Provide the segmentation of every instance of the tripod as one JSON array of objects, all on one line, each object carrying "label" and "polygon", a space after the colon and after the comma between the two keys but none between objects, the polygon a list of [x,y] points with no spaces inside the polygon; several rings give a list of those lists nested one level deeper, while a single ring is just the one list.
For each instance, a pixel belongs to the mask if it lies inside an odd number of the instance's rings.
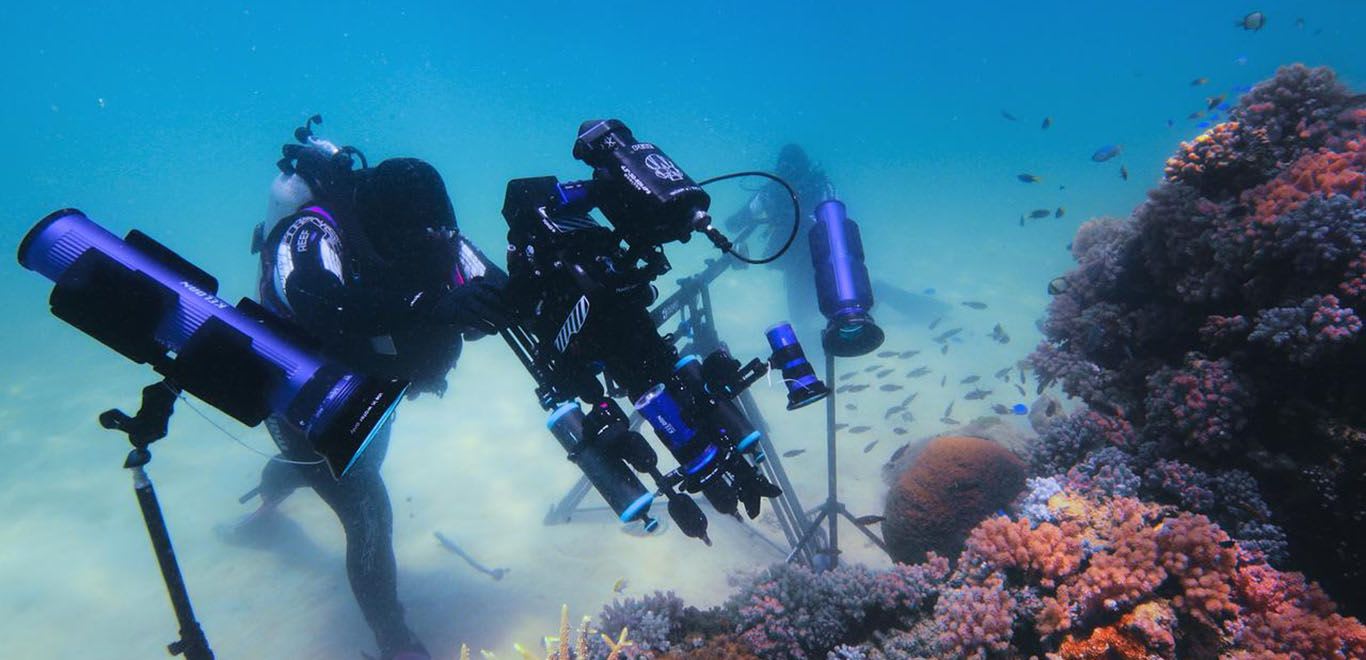
[{"label": "tripod", "polygon": [[[809,564],[819,570],[835,569],[839,562],[838,530],[839,516],[844,517],[883,551],[887,551],[885,542],[868,529],[868,525],[855,518],[838,498],[837,481],[836,414],[836,395],[833,387],[826,399],[828,488],[826,501],[813,510],[819,512],[806,528],[789,557],[789,562],[801,551],[812,553],[807,544],[812,544],[819,548],[821,537],[816,534],[822,523],[828,521],[828,545],[815,551],[816,562]],[[825,364],[827,382],[835,383],[834,356],[827,346]]]},{"label": "tripod", "polygon": [[[678,330],[670,335],[674,341],[688,340],[679,353],[706,354],[725,346],[715,326],[710,295],[710,284],[733,265],[728,259],[713,259],[700,273],[679,280],[679,289],[651,310],[650,315],[656,326],[661,326],[676,315],[683,314]],[[787,554],[788,561],[799,558],[811,566],[824,549],[823,539],[814,538],[802,543],[802,530],[809,527],[808,516],[782,466],[779,454],[770,440],[769,428],[750,391],[746,389],[736,400],[760,434],[760,445],[766,459],[758,466],[768,480],[782,488],[783,494],[773,500],[774,511],[788,546],[784,548],[766,537],[761,538]],[[587,477],[582,477],[550,510],[544,520],[546,525],[567,523],[577,513],[596,509],[581,508],[580,504],[592,489]],[[631,417],[631,429],[637,429],[644,421],[634,412]],[[743,230],[736,238],[737,243],[749,234]]]},{"label": "tripod", "polygon": [[168,423],[180,390],[166,380],[143,388],[141,406],[136,415],[131,417],[116,409],[107,410],[98,417],[103,428],[125,433],[133,447],[122,466],[132,471],[135,493],[180,629],[180,638],[166,647],[171,655],[183,655],[188,660],[213,660],[214,656],[203,631],[195,618],[190,601],[153,485],[144,468],[152,458],[148,445],[166,436]]}]

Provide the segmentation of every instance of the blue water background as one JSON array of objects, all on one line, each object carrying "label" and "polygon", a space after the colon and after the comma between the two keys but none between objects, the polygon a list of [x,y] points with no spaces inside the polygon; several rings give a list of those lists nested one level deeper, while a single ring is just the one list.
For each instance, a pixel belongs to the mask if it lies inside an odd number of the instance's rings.
[{"label": "blue water background", "polygon": [[[432,161],[446,178],[462,229],[495,254],[503,246],[502,193],[509,178],[548,174],[574,179],[589,173],[569,155],[576,127],[586,118],[617,117],[664,148],[694,177],[770,166],[780,145],[798,141],[828,170],[862,229],[874,275],[915,292],[929,287],[950,304],[983,299],[1015,332],[1014,358],[1022,358],[1039,337],[1031,326],[1048,301],[1043,286],[1072,263],[1065,248],[1078,224],[1096,215],[1127,216],[1160,177],[1164,158],[1201,130],[1185,118],[1212,97],[1260,81],[1288,62],[1332,65],[1355,90],[1366,89],[1366,59],[1360,51],[1366,4],[1335,0],[1322,2],[968,3],[703,2],[495,3],[6,3],[0,6],[0,121],[7,164],[0,179],[0,253],[12,255],[28,227],[54,208],[76,206],[118,234],[138,227],[219,278],[228,299],[254,291],[255,260],[247,251],[251,227],[262,219],[279,147],[310,113],[324,114],[323,135],[363,148],[372,161],[411,154]],[[90,420],[106,405],[130,405],[133,389],[152,376],[47,314],[48,282],[10,262],[0,272],[6,381],[0,384],[0,509],[51,506],[54,518],[83,504],[59,497],[81,475],[107,470],[114,487],[123,488],[114,440],[46,443],[48,435],[97,434]],[[0,549],[32,541],[120,539],[129,554],[146,552],[137,527],[104,527],[77,514],[69,526],[8,528]],[[723,317],[737,347],[758,353],[769,318],[749,318],[733,296]],[[0,638],[32,642],[36,632],[11,627],[5,614],[38,605],[55,614],[64,611],[40,594],[6,598],[0,588]],[[497,370],[456,373],[455,382],[500,378],[526,388],[513,359],[489,344],[476,347]],[[776,296],[776,278],[753,271],[725,291]],[[682,273],[713,253],[698,241],[670,250]],[[734,210],[747,193],[738,184],[714,191],[717,215]],[[142,618],[150,630],[172,630],[160,601],[149,601]],[[1264,31],[1246,32],[1233,23],[1254,9],[1269,16]],[[1061,206],[1067,215],[1017,226],[1020,213]],[[1106,143],[1124,145],[1121,158],[1097,165],[1089,155]],[[125,657],[149,657],[163,640],[151,638]],[[0,562],[0,585],[24,569]],[[1019,172],[1043,176],[1039,184],[1020,184]]]}]

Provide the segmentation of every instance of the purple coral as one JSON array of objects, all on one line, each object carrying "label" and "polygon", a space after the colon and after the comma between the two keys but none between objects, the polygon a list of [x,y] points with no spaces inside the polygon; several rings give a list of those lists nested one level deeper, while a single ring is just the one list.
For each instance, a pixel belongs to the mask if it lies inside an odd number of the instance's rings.
[{"label": "purple coral", "polygon": [[1089,495],[1110,494],[1116,496],[1132,497],[1137,495],[1140,483],[1140,479],[1131,468],[1131,456],[1118,448],[1111,446],[1092,451],[1081,461],[1068,470],[1064,486],[1080,493]]},{"label": "purple coral", "polygon": [[999,577],[992,577],[980,585],[967,585],[945,591],[935,604],[934,615],[939,627],[938,650],[942,657],[977,657],[992,653],[1000,653],[1009,649],[1013,630],[1016,602]]},{"label": "purple coral", "polygon": [[1338,349],[1354,341],[1362,328],[1362,322],[1353,309],[1341,307],[1338,297],[1330,294],[1312,296],[1296,306],[1264,309],[1258,313],[1254,328],[1247,339],[1251,342],[1268,346],[1297,364],[1308,366],[1336,353]]},{"label": "purple coral", "polygon": [[1246,424],[1252,399],[1247,386],[1237,374],[1228,359],[1210,360],[1196,354],[1190,354],[1181,368],[1163,368],[1148,379],[1149,396],[1146,402],[1146,433],[1161,438],[1178,440],[1187,447],[1209,456],[1225,454],[1237,445],[1239,433]]}]

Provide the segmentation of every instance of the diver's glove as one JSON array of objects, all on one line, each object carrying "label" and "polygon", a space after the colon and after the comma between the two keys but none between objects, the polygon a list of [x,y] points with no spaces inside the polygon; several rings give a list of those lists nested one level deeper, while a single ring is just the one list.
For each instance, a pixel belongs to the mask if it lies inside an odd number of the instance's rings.
[{"label": "diver's glove", "polygon": [[474,330],[488,334],[493,334],[507,327],[511,322],[511,316],[503,296],[501,288],[483,277],[477,277],[443,295],[432,304],[431,315],[436,322]]}]

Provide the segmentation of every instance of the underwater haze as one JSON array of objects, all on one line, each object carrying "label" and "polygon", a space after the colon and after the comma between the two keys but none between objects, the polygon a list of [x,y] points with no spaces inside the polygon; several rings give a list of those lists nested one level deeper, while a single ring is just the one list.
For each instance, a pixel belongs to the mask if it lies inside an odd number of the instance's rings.
[{"label": "underwater haze", "polygon": [[[1029,358],[1044,337],[1050,281],[1075,267],[1071,243],[1080,225],[1097,217],[1127,218],[1164,179],[1164,163],[1180,146],[1227,119],[1240,96],[1290,63],[1331,67],[1353,95],[1366,90],[1366,4],[1356,1],[1289,2],[1003,3],[823,2],[557,3],[538,1],[504,3],[96,3],[60,2],[0,4],[7,167],[0,184],[2,247],[13,256],[30,228],[54,209],[77,208],[118,236],[139,229],[218,279],[224,300],[256,296],[258,261],[249,249],[284,145],[314,112],[325,118],[317,134],[361,149],[372,163],[405,155],[430,161],[446,182],[461,231],[502,266],[508,236],[502,212],[506,183],[519,177],[589,178],[591,170],[570,155],[580,122],[615,117],[664,150],[695,180],[747,169],[771,171],[783,145],[798,143],[825,172],[860,229],[877,302],[871,310],[898,356],[843,358],[825,375],[819,321],[790,319],[829,387],[864,381],[871,388],[838,394],[840,499],[854,516],[885,513],[884,466],[902,446],[986,417],[1024,461],[1036,429],[1014,406],[1033,407],[1044,387],[991,377]],[[409,625],[434,658],[458,658],[461,645],[519,658],[514,643],[541,658],[567,604],[572,624],[616,600],[667,590],[699,608],[721,605],[744,577],[785,559],[789,547],[771,512],[742,523],[704,507],[711,521],[711,548],[669,524],[649,536],[594,511],[552,526],[542,520],[580,476],[546,428],[532,378],[500,339],[468,342],[443,397],[425,396],[402,404],[383,471],[393,509],[399,593]],[[129,444],[96,423],[105,409],[136,410],[140,389],[159,378],[49,313],[50,281],[11,260],[0,281],[7,376],[0,388],[0,633],[7,658],[149,658],[163,655],[178,628],[123,463]],[[333,512],[305,488],[280,505],[283,521],[269,535],[228,539],[220,530],[254,508],[240,502],[275,449],[263,425],[251,429],[193,397],[181,402],[149,466],[197,618],[219,658],[356,658],[379,653],[347,581],[345,540]],[[775,267],[730,269],[710,287],[719,332],[737,359],[770,356],[763,330],[789,317],[783,278]],[[825,405],[786,411],[787,393],[776,374],[752,389],[793,488],[808,510],[826,499]],[[675,269],[656,282],[662,294],[721,254],[700,237],[665,247]],[[889,570],[887,554],[848,524],[840,529],[840,563]],[[717,219],[741,209],[761,181],[709,185]],[[748,649],[760,657],[827,657],[799,644]],[[495,580],[437,542],[438,532],[486,567],[509,569]],[[1063,394],[1064,375],[1048,390],[1068,413],[1096,403]],[[1309,560],[1279,567],[1305,572],[1343,598]],[[911,415],[883,412],[916,393]],[[964,400],[978,386],[994,393]]]}]

